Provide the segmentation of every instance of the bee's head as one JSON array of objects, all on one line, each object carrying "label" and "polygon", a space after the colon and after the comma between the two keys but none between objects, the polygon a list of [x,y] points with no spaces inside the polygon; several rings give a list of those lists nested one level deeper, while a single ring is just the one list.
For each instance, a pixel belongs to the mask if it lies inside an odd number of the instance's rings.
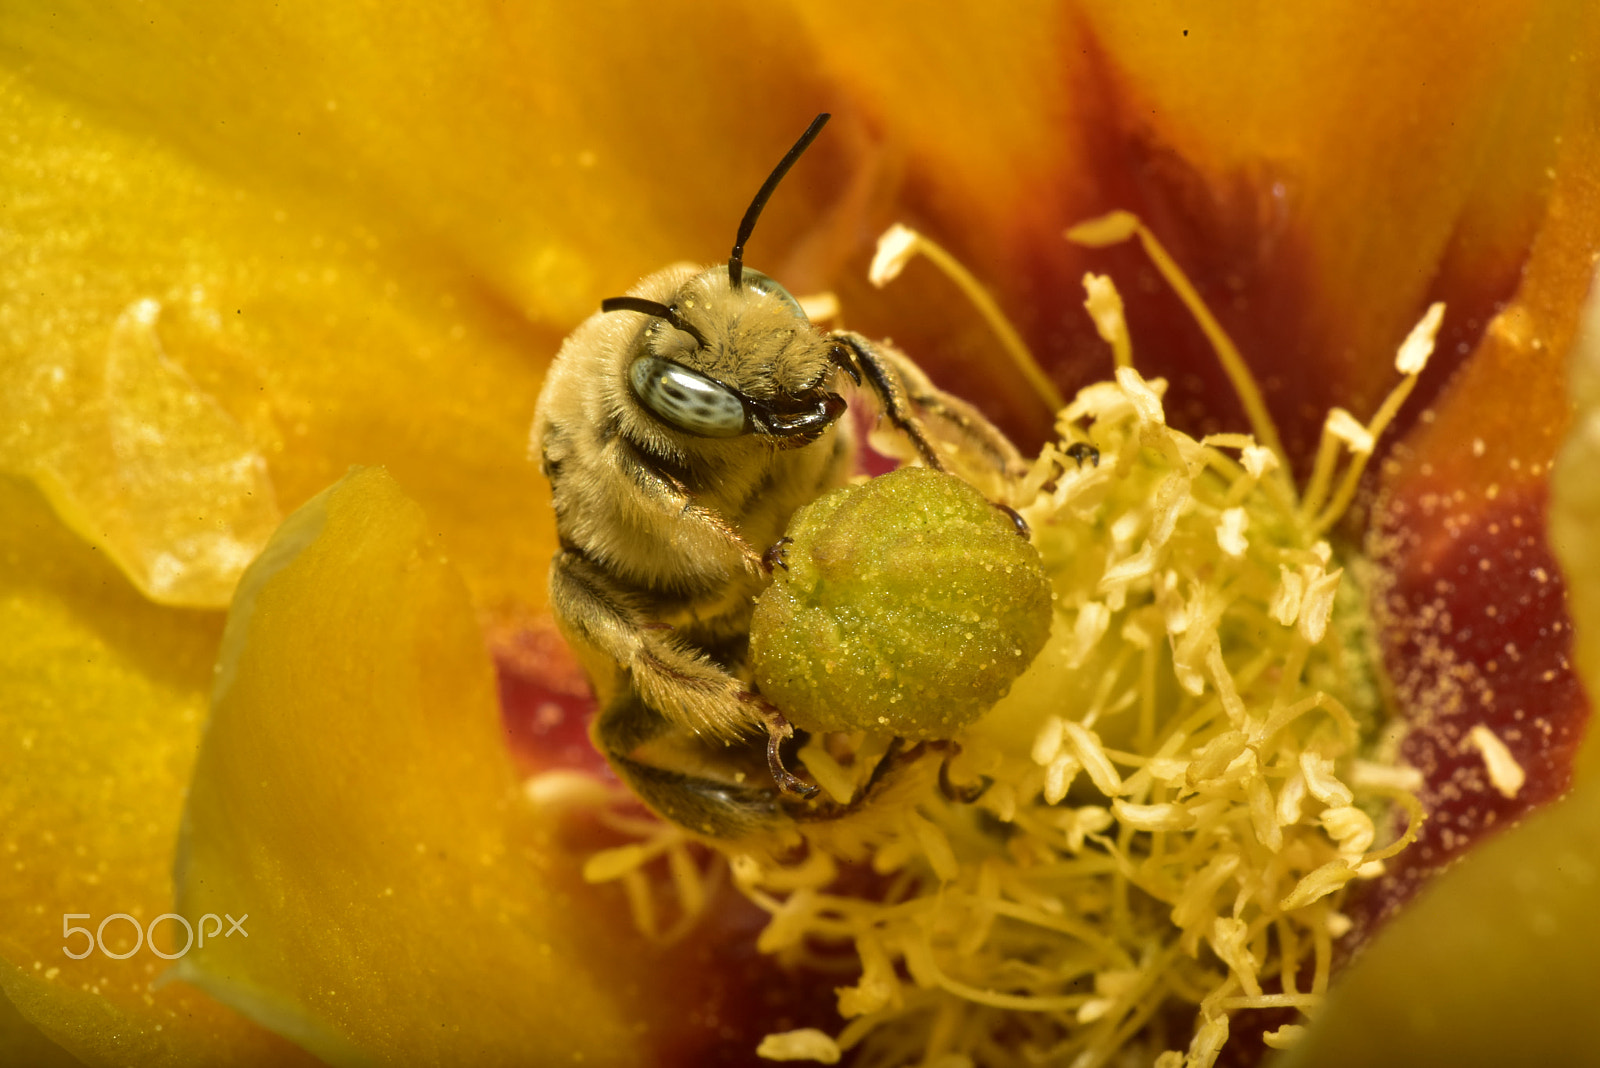
[{"label": "bee's head", "polygon": [[676,430],[699,437],[718,438],[759,435],[782,447],[802,446],[815,440],[846,410],[845,400],[827,386],[839,365],[834,345],[817,331],[792,295],[771,277],[743,266],[743,248],[770,194],[830,116],[819,115],[764,183],[744,215],[727,265],[710,268],[686,280],[666,304],[641,297],[617,297],[602,302],[602,311],[632,311],[651,316],[627,372],[633,395],[647,411]]},{"label": "bee's head", "polygon": [[605,301],[603,310],[642,312],[653,317],[642,333],[627,372],[634,398],[650,413],[677,430],[700,437],[725,438],[757,434],[782,447],[799,447],[817,439],[847,408],[844,399],[828,388],[838,365],[832,356],[834,346],[814,328],[797,302],[780,284],[760,272],[745,268],[740,288],[732,288],[728,268],[718,265],[687,280],[667,305],[632,296]]}]

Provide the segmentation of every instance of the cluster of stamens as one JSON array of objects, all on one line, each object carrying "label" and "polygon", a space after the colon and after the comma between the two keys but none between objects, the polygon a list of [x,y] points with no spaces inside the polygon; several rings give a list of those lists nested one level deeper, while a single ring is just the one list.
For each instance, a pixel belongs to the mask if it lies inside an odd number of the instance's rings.
[{"label": "cluster of stamens", "polygon": [[[835,824],[807,827],[802,851],[745,842],[722,846],[735,887],[772,916],[758,947],[797,967],[837,967],[841,952],[854,963],[838,984],[839,1034],[807,1030],[770,1035],[759,1052],[772,1059],[833,1062],[849,1051],[855,1065],[1058,1063],[1088,1068],[1134,1052],[1164,1068],[1209,1065],[1248,1009],[1313,1014],[1328,985],[1334,944],[1350,923],[1341,909],[1351,883],[1374,877],[1417,833],[1416,772],[1395,764],[1366,664],[1363,592],[1327,537],[1353,496],[1372,448],[1425,363],[1442,309],[1433,307],[1399,351],[1402,383],[1368,423],[1334,411],[1303,494],[1297,490],[1249,372],[1161,249],[1133,217],[1119,214],[1076,229],[1071,237],[1095,245],[1137,236],[1197,313],[1243,398],[1253,431],[1195,439],[1165,423],[1165,382],[1139,375],[1111,280],[1089,276],[1087,308],[1113,352],[1116,373],[1059,408],[1057,436],[1010,491],[1033,533],[1055,593],[1055,622],[1046,648],[996,707],[953,741],[960,751],[938,775],[920,774]],[[677,831],[653,831],[652,844],[594,858],[592,878],[625,877],[639,898],[647,859],[667,855],[687,915],[707,898]],[[798,755],[832,793],[850,791],[884,741],[864,734],[816,738]],[[868,865],[877,877],[870,895],[839,890],[841,868]],[[1268,1046],[1289,1045],[1301,1027],[1280,1017],[1262,1026]],[[982,792],[951,791],[951,783],[987,783]],[[1099,464],[1077,463],[1088,445],[1099,451]]]}]

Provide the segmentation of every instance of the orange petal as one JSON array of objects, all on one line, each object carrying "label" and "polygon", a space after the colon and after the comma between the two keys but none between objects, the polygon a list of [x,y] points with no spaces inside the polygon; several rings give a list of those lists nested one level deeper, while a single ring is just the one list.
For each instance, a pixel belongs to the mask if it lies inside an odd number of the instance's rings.
[{"label": "orange petal", "polygon": [[[1498,3],[1463,12],[1174,2],[1134,5],[1039,3],[999,15],[940,9],[940,32],[906,39],[893,12],[869,13],[852,4],[803,5],[830,71],[858,97],[908,175],[895,209],[948,245],[992,287],[1060,382],[1071,388],[1104,375],[1109,358],[1079,306],[1085,268],[1119,275],[1140,364],[1179,383],[1187,420],[1239,424],[1236,404],[1196,330],[1134,252],[1084,253],[1061,244],[1063,227],[1115,207],[1139,211],[1179,259],[1259,372],[1292,452],[1305,456],[1330,405],[1371,412],[1392,381],[1392,350],[1431,299],[1452,307],[1424,396],[1438,387],[1515,287],[1530,241],[1548,218],[1549,171],[1563,165],[1559,145],[1593,120],[1593,104],[1581,85],[1594,19],[1583,4]],[[890,318],[846,305],[869,333],[890,333],[942,380],[990,400],[1011,426],[1043,430],[1048,418],[1007,373],[973,354],[994,348],[936,285],[908,274],[907,285],[924,287]]]},{"label": "orange petal", "polygon": [[[37,491],[13,478],[0,480],[0,694],[0,861],[5,867],[0,889],[0,990],[31,1027],[87,1064],[299,1063],[294,1049],[182,982],[153,986],[167,964],[145,946],[121,961],[110,956],[133,946],[132,923],[145,925],[173,909],[170,864],[185,788],[198,744],[220,616],[158,608],[140,597],[103,556],[83,545],[59,523]],[[63,935],[68,925],[101,932],[104,944],[79,960],[89,935]]]},{"label": "orange petal", "polygon": [[[1425,880],[1489,832],[1511,825],[1532,809],[1565,793],[1590,706],[1571,662],[1572,632],[1564,581],[1546,534],[1549,471],[1571,415],[1565,370],[1600,236],[1600,190],[1593,177],[1600,164],[1600,130],[1590,126],[1565,140],[1547,222],[1534,243],[1517,295],[1488,326],[1481,344],[1430,412],[1384,463],[1367,552],[1378,564],[1373,605],[1386,667],[1402,715],[1411,726],[1401,753],[1428,777],[1422,798],[1432,815],[1416,844],[1394,860],[1384,879],[1369,887],[1360,909],[1375,920],[1392,913]],[[1527,775],[1526,787],[1508,794],[1494,785],[1471,729],[1481,725],[1495,733]]]},{"label": "orange petal", "polygon": [[[190,793],[178,885],[182,909],[203,931],[208,913],[218,931],[179,964],[181,975],[335,1064],[452,1059],[470,1048],[490,1060],[639,1064],[652,1005],[674,1005],[659,989],[663,976],[638,975],[633,932],[594,908],[571,863],[520,805],[497,714],[492,670],[465,587],[443,554],[433,527],[381,468],[355,472],[292,516],[243,580],[224,638],[212,713]],[[221,918],[247,916],[245,938]]]}]

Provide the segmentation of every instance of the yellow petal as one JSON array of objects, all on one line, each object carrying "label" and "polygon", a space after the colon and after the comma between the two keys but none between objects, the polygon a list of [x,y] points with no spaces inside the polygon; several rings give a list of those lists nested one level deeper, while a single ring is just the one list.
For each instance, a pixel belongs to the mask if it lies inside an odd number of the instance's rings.
[{"label": "yellow petal", "polygon": [[[490,666],[465,587],[442,553],[433,526],[381,468],[355,472],[291,517],[241,583],[220,654],[214,705],[190,794],[179,878],[181,910],[204,930],[203,915],[218,916],[211,939],[179,963],[181,974],[335,1064],[426,1062],[475,1050],[490,1061],[640,1063],[634,1024],[610,991],[628,965],[623,941],[598,929],[600,918],[577,898],[584,892],[522,810],[502,738]],[[228,918],[248,916],[243,932],[230,933]]]},{"label": "yellow petal", "polygon": [[63,935],[66,925],[101,931],[110,952],[121,953],[132,943],[131,920],[107,918],[124,913],[144,925],[172,909],[171,850],[202,723],[220,615],[159,609],[140,597],[104,558],[73,538],[34,489],[8,476],[0,480],[0,673],[0,916],[0,992],[35,1029],[89,1065],[222,1063],[295,1064],[295,1050],[184,983],[151,987],[167,963],[144,948],[119,961],[99,948],[78,960],[88,935]]},{"label": "yellow petal", "polygon": [[[277,523],[273,498],[292,509],[357,463],[384,462],[406,477],[457,549],[479,600],[542,603],[550,524],[537,469],[526,460],[526,435],[542,365],[559,338],[519,317],[510,294],[488,290],[459,253],[403,216],[388,219],[349,211],[286,181],[268,188],[200,162],[149,127],[122,128],[80,101],[62,99],[11,72],[0,71],[0,187],[8,191],[0,237],[0,467],[35,479],[74,528],[113,557],[149,595],[174,603],[224,606],[241,569]],[[181,570],[189,585],[166,583],[160,576]]]},{"label": "yellow petal", "polygon": [[0,1049],[16,1063],[38,1068],[81,1068],[83,1063],[46,1037],[15,1009],[7,997],[0,996]]}]

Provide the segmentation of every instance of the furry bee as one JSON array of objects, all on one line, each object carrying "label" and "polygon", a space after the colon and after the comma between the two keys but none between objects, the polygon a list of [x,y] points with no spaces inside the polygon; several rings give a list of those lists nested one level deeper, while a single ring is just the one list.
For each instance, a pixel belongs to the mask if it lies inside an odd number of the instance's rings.
[{"label": "furry bee", "polygon": [[782,536],[794,510],[845,481],[852,470],[855,449],[841,379],[867,392],[922,464],[948,469],[935,440],[977,452],[1002,470],[1021,464],[1016,448],[969,404],[939,391],[905,355],[851,332],[820,332],[783,285],[743,264],[743,249],[768,198],[830,117],[819,115],[767,178],[744,215],[726,265],[670,267],[642,279],[627,296],[610,298],[562,344],[540,395],[530,443],[552,488],[560,545],[550,570],[550,603],[561,630],[582,662],[600,703],[591,738],[621,777],[656,811],[689,829],[717,837],[739,837],[788,817],[817,818],[816,788],[788,770],[782,744],[795,733],[782,714],[752,691],[745,663],[753,601],[782,559]]}]

